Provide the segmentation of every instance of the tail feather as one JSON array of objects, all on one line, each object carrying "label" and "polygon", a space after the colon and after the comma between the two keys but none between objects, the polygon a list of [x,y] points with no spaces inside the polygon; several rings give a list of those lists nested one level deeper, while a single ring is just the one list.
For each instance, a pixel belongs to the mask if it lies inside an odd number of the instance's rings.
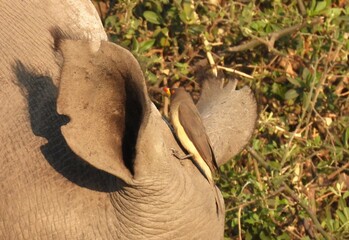
[{"label": "tail feather", "polygon": [[216,186],[214,181],[212,180],[214,179],[210,179],[209,182],[213,189],[213,193],[215,197],[215,201],[217,216],[221,216],[219,215],[224,214],[224,208],[221,203],[220,198],[220,194],[218,188]]},{"label": "tail feather", "polygon": [[220,216],[222,214],[224,214],[224,209],[221,203],[220,199],[220,195],[218,191],[218,189],[215,185],[214,188],[214,192],[215,196],[216,208],[217,215]]}]

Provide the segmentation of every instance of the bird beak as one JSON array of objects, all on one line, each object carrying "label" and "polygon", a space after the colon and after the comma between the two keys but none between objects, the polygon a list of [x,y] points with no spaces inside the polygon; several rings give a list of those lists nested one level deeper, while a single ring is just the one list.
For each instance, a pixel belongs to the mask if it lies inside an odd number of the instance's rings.
[{"label": "bird beak", "polygon": [[171,92],[170,88],[166,87],[164,87],[163,90],[167,97],[171,97]]}]

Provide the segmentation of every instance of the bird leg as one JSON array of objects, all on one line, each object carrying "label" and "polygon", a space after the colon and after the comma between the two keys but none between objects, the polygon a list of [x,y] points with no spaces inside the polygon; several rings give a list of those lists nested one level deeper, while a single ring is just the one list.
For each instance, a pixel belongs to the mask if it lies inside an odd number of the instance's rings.
[{"label": "bird leg", "polygon": [[189,154],[182,156],[181,157],[179,153],[176,149],[172,148],[171,147],[172,155],[174,156],[178,159],[180,160],[187,159],[192,157],[192,154]]}]

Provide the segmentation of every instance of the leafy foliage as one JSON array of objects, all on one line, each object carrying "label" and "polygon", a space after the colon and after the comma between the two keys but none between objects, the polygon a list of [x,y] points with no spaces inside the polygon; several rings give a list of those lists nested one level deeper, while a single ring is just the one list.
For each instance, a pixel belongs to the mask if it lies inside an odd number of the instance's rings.
[{"label": "leafy foliage", "polygon": [[[345,0],[304,1],[300,0],[252,1],[239,1],[141,0],[121,0],[111,7],[109,1],[98,1],[97,6],[106,4],[108,12],[101,12],[105,27],[111,39],[132,51],[142,63],[152,96],[160,109],[166,104],[159,94],[161,86],[181,84],[196,94],[200,89],[194,70],[204,61],[209,68],[221,67],[240,79],[239,85],[249,85],[254,89],[260,109],[259,125],[251,145],[232,161],[221,167],[222,174],[218,182],[226,202],[226,230],[225,235],[227,239],[345,239],[349,237],[349,162],[349,75],[348,71],[349,33],[349,3]],[[248,75],[240,75],[237,71],[243,72]]]}]

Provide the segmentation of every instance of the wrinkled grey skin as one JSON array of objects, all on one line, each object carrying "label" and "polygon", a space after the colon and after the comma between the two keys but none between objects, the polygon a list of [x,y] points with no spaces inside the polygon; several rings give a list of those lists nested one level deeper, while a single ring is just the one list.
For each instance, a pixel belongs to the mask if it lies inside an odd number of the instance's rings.
[{"label": "wrinkled grey skin", "polygon": [[[217,214],[213,189],[190,160],[179,161],[171,153],[171,147],[181,151],[171,132],[148,97],[142,73],[137,62],[127,50],[107,42],[107,38],[94,7],[88,0],[9,1],[0,0],[1,13],[0,18],[0,174],[0,239],[223,239],[224,213]],[[205,84],[203,95],[198,105],[220,166],[239,152],[248,141],[253,131],[256,118],[256,104],[250,90],[246,88],[236,91],[231,84],[223,89],[219,88],[218,79],[210,78]]]}]

